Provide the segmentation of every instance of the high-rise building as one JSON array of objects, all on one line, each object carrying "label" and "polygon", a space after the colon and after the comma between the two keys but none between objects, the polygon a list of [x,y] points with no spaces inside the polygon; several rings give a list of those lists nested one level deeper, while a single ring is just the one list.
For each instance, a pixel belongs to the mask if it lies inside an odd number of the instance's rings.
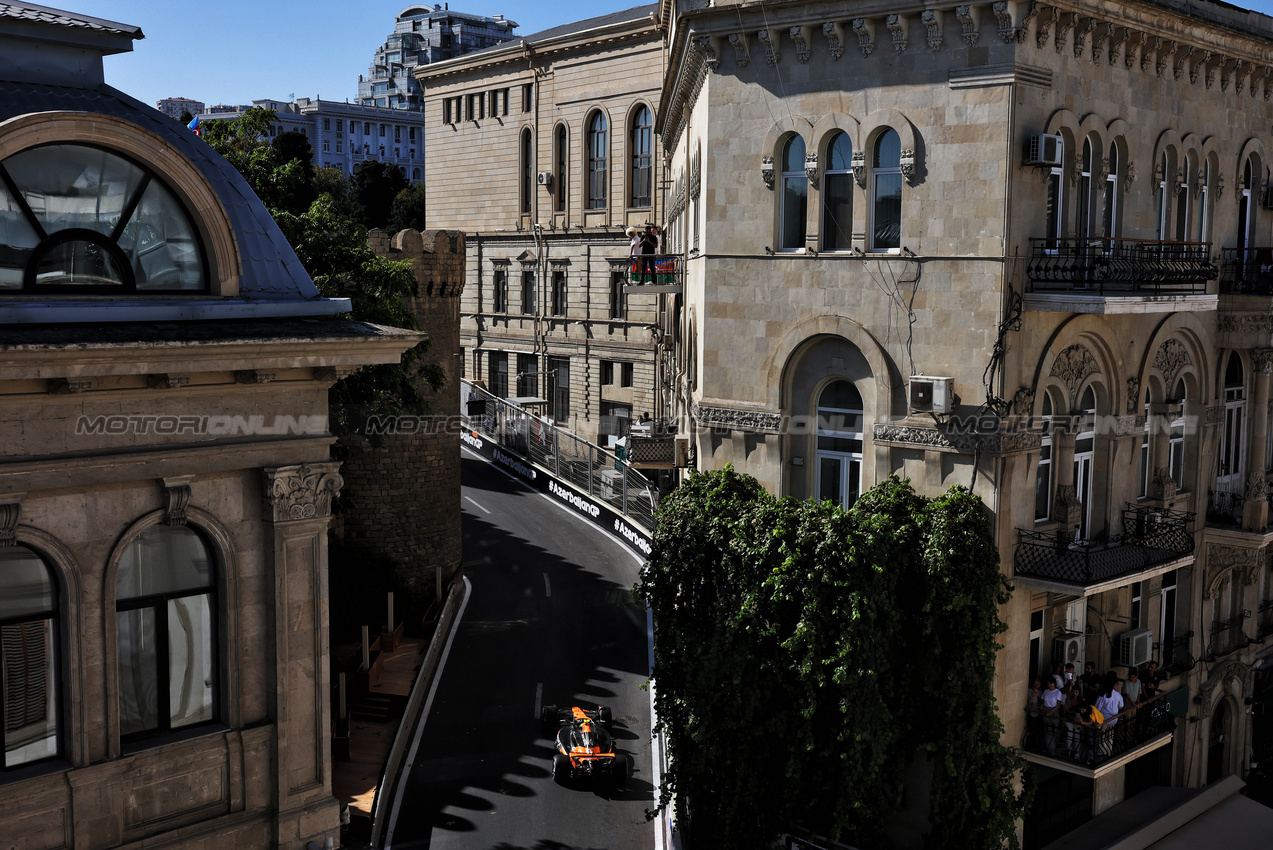
[{"label": "high-rise building", "polygon": [[184,112],[189,112],[191,116],[197,115],[205,111],[205,106],[204,102],[182,97],[176,97],[162,99],[156,102],[156,107],[167,116],[178,119]]},{"label": "high-rise building", "polygon": [[418,110],[422,108],[421,89],[411,74],[416,67],[460,55],[511,40],[516,23],[499,15],[491,17],[449,11],[447,5],[420,5],[407,6],[396,18],[394,31],[377,50],[367,74],[359,77],[357,101],[360,105]]}]

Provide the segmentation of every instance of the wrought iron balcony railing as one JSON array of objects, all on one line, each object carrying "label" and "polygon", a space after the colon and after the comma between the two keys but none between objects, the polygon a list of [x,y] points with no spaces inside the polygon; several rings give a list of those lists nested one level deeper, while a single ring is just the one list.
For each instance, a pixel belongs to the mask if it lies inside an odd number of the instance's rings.
[{"label": "wrought iron balcony railing", "polygon": [[629,266],[628,281],[629,286],[651,286],[684,288],[684,269],[683,258],[679,255],[653,254],[632,255]]},{"label": "wrought iron balcony railing", "polygon": [[1211,628],[1211,636],[1209,648],[1209,653],[1212,658],[1218,658],[1244,648],[1252,642],[1243,627],[1243,622],[1251,617],[1251,611],[1245,609],[1236,616],[1230,619],[1222,621],[1213,621]]},{"label": "wrought iron balcony railing", "polygon": [[1171,641],[1157,645],[1160,653],[1162,672],[1168,677],[1178,675],[1192,669],[1196,664],[1196,659],[1193,655],[1190,648],[1194,633],[1190,631],[1172,639]]},{"label": "wrought iron balcony railing", "polygon": [[1267,247],[1242,249],[1224,249],[1221,254],[1221,264],[1219,284],[1220,294],[1273,296],[1273,248]]},{"label": "wrought iron balcony railing", "polygon": [[1193,513],[1133,506],[1129,504],[1123,512],[1123,534],[1100,542],[1069,542],[1056,535],[1018,529],[1018,543],[1014,558],[1015,574],[1023,576],[1032,576],[1086,585],[1107,581],[1183,557],[1194,551],[1194,537],[1190,527],[1194,519]]},{"label": "wrought iron balcony railing", "polygon": [[1062,292],[1081,295],[1127,297],[1205,294],[1208,281],[1218,278],[1218,270],[1210,261],[1211,243],[1123,239],[1063,239],[1033,238],[1031,256],[1027,269],[1027,275],[1033,292]]},{"label": "wrought iron balcony railing", "polygon": [[1216,488],[1208,490],[1208,500],[1206,514],[1208,523],[1214,525],[1236,525],[1241,523],[1244,514],[1245,494],[1241,485],[1225,484],[1217,484]]},{"label": "wrought iron balcony railing", "polygon": [[1056,715],[1048,716],[1044,711],[1027,711],[1026,729],[1022,747],[1025,751],[1072,763],[1085,768],[1093,768],[1125,754],[1146,743],[1174,730],[1175,718],[1167,708],[1166,693],[1128,709],[1098,725],[1083,722],[1078,712],[1067,712],[1059,705]]},{"label": "wrought iron balcony railing", "polygon": [[1263,640],[1273,633],[1273,599],[1262,602],[1257,609],[1257,640]]}]

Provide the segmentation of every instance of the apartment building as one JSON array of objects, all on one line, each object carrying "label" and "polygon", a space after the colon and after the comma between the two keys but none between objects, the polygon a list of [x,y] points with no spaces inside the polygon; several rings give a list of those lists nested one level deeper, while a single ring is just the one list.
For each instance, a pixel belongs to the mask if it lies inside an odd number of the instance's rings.
[{"label": "apartment building", "polygon": [[191,116],[198,115],[205,111],[205,104],[199,101],[182,97],[160,99],[156,104],[156,109],[172,118],[178,118],[183,114],[188,112]]},{"label": "apartment building", "polygon": [[349,300],[322,298],[272,218],[232,166],[178,123],[105,84],[101,57],[131,50],[140,28],[18,1],[0,6],[0,539],[0,783],[5,799],[0,845],[35,849],[72,847],[309,848],[340,843],[340,811],[332,793],[327,528],[342,481],[328,428],[328,390],[337,379],[365,365],[396,362],[422,335],[345,320]]},{"label": "apartment building", "polygon": [[[668,54],[655,128],[669,157],[668,244],[686,260],[685,306],[677,321],[677,362],[657,391],[694,433],[700,469],[735,464],[778,494],[850,504],[862,489],[896,473],[930,496],[958,483],[979,494],[993,513],[1003,572],[1014,585],[995,685],[1007,745],[1021,747],[1040,790],[1022,828],[1026,848],[1044,846],[1152,785],[1193,789],[1248,772],[1273,755],[1269,705],[1273,676],[1273,528],[1270,524],[1273,224],[1268,185],[1273,143],[1273,18],[1226,4],[1135,1],[1122,4],[1024,2],[906,5],[888,3],[665,1],[658,6]],[[1024,708],[1029,683],[1067,661],[1122,675],[1156,661],[1164,695],[1110,741],[1075,752],[1033,732]]]},{"label": "apartment building", "polygon": [[654,392],[664,340],[672,339],[663,322],[676,298],[676,287],[630,286],[630,242],[626,228],[661,222],[662,156],[653,132],[661,70],[661,40],[652,17],[655,6],[643,6],[528,35],[523,39],[417,69],[425,106],[428,165],[426,184],[429,226],[464,230],[467,241],[467,282],[461,306],[461,341],[467,378],[482,380],[499,396],[545,399],[548,415],[584,438],[612,446],[637,418],[664,416]]},{"label": "apartment building", "polygon": [[[308,137],[314,149],[314,166],[336,168],[348,175],[363,161],[377,161],[399,166],[412,181],[423,181],[424,152],[423,145],[425,119],[421,114],[394,109],[309,98],[300,98],[293,102],[263,99],[253,101],[252,107],[273,110],[277,118],[271,125],[270,136],[289,131],[301,132]],[[239,107],[232,110],[205,113],[200,116],[201,121],[236,120],[247,108]]]},{"label": "apartment building", "polygon": [[509,41],[517,24],[499,15],[488,17],[449,10],[449,4],[410,5],[397,15],[393,32],[376,50],[367,74],[359,76],[356,102],[361,105],[403,110],[418,110],[422,108],[421,90],[413,75],[416,68]]}]

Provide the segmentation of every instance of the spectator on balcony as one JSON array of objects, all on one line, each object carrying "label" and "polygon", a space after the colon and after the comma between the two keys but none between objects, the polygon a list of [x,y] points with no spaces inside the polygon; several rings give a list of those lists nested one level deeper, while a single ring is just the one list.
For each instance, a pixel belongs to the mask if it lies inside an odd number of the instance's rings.
[{"label": "spectator on balcony", "polygon": [[1134,666],[1129,670],[1127,679],[1123,689],[1123,694],[1126,701],[1133,710],[1137,706],[1143,701],[1144,687],[1140,681],[1138,672]]},{"label": "spectator on balcony", "polygon": [[1095,706],[1105,718],[1104,726],[1111,729],[1118,724],[1118,716],[1124,707],[1124,700],[1121,690],[1121,685],[1114,674],[1107,674],[1103,691],[1096,701]]},{"label": "spectator on balcony", "polygon": [[1160,674],[1157,661],[1150,661],[1147,665],[1144,675],[1140,677],[1143,690],[1143,695],[1142,702],[1151,700],[1159,694],[1161,683],[1164,677]]},{"label": "spectator on balcony", "polygon": [[1055,683],[1058,690],[1064,692],[1066,685],[1064,663],[1058,662],[1055,667],[1051,677]]},{"label": "spectator on balcony", "polygon": [[656,262],[654,258],[657,252],[659,240],[653,225],[646,225],[645,231],[640,236],[640,284],[655,283],[654,275]]},{"label": "spectator on balcony", "polygon": [[1085,665],[1084,672],[1080,678],[1086,700],[1090,703],[1094,704],[1101,690],[1101,678],[1095,669],[1094,663],[1089,661]]},{"label": "spectator on balcony", "polygon": [[1060,731],[1064,706],[1064,695],[1057,685],[1055,680],[1050,680],[1047,684],[1047,689],[1042,696],[1043,713],[1045,725],[1045,748],[1049,754],[1055,754]]},{"label": "spectator on balcony", "polygon": [[1066,730],[1066,753],[1072,757],[1077,758],[1080,750],[1080,718],[1088,711],[1089,705],[1083,696],[1081,687],[1078,683],[1066,688],[1063,714]]},{"label": "spectator on balcony", "polygon": [[1036,744],[1041,741],[1043,729],[1043,706],[1042,701],[1043,687],[1041,678],[1035,678],[1028,690],[1027,699],[1027,740]]}]

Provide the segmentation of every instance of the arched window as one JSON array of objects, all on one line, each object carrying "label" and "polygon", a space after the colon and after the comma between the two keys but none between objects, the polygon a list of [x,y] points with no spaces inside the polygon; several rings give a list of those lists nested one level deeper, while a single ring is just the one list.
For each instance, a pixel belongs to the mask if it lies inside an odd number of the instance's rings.
[{"label": "arched window", "polygon": [[1185,406],[1187,391],[1185,381],[1181,378],[1177,383],[1171,399],[1180,405],[1179,411],[1169,424],[1169,458],[1168,473],[1178,487],[1185,488],[1184,471],[1185,425]]},{"label": "arched window", "polygon": [[117,640],[121,737],[161,734],[216,719],[218,660],[216,644],[216,567],[211,550],[198,533],[184,526],[154,525],[144,531],[121,556],[116,582]]},{"label": "arched window", "polygon": [[1246,449],[1245,420],[1246,406],[1243,365],[1240,357],[1235,351],[1229,354],[1224,380],[1224,399],[1225,409],[1220,441],[1220,455],[1216,490],[1218,494],[1235,494],[1235,499],[1242,494]]},{"label": "arched window", "polygon": [[39,555],[21,545],[0,549],[0,685],[4,691],[0,704],[0,723],[4,736],[4,757],[0,767],[7,769],[58,756],[60,751],[59,716],[59,596],[57,586],[48,567]]},{"label": "arched window", "polygon": [[1035,518],[1037,523],[1049,520],[1051,515],[1052,489],[1053,478],[1052,471],[1052,453],[1053,449],[1051,433],[1052,420],[1054,411],[1050,395],[1045,391],[1041,411],[1041,425],[1042,439],[1036,479],[1036,507]]},{"label": "arched window", "polygon": [[520,196],[520,205],[519,210],[522,215],[531,215],[534,181],[534,165],[532,153],[532,137],[530,129],[524,129],[521,135],[520,155],[521,165]]},{"label": "arched window", "polygon": [[642,105],[634,112],[630,141],[631,180],[629,206],[634,208],[651,207],[652,163],[652,127],[651,112],[647,106]]},{"label": "arched window", "polygon": [[1094,187],[1093,174],[1093,147],[1090,139],[1085,139],[1082,150],[1080,170],[1078,177],[1078,188],[1076,208],[1075,231],[1075,236],[1079,243],[1080,249],[1084,248],[1091,234],[1091,217]]},{"label": "arched window", "polygon": [[1209,189],[1212,178],[1212,168],[1210,159],[1204,159],[1200,166],[1201,172],[1198,182],[1196,205],[1197,209],[1196,216],[1196,241],[1202,242],[1209,241],[1209,206],[1210,196]]},{"label": "arched window", "polygon": [[565,125],[558,125],[555,132],[554,209],[558,212],[566,212],[567,206],[568,164],[568,140],[567,129]]},{"label": "arched window", "polygon": [[118,154],[84,144],[52,144],[20,151],[0,162],[0,290],[24,290],[56,293],[195,292],[207,290],[207,273],[203,248],[190,216],[172,192],[150,170]]},{"label": "arched window", "polygon": [[872,160],[871,185],[872,211],[870,250],[878,252],[899,252],[900,246],[902,179],[900,156],[900,137],[894,129],[887,129],[875,142]]},{"label": "arched window", "polygon": [[783,150],[780,183],[780,233],[779,250],[798,251],[805,248],[808,182],[805,170],[805,146],[803,138],[795,134],[786,143]]},{"label": "arched window", "polygon": [[1159,165],[1159,176],[1157,204],[1158,209],[1156,234],[1159,241],[1167,240],[1168,228],[1168,196],[1169,162],[1166,152],[1164,152]]},{"label": "arched window", "polygon": [[832,139],[827,148],[822,191],[822,221],[821,225],[822,251],[849,251],[852,246],[852,193],[853,181],[851,168],[852,144],[847,134],[839,131]]},{"label": "arched window", "polygon": [[[1108,157],[1109,169],[1106,175],[1106,181],[1103,214],[1103,234],[1110,239],[1117,238],[1118,220],[1118,198],[1121,168],[1121,164],[1117,143],[1111,143]],[[1107,242],[1106,250],[1112,250],[1112,243]]]},{"label": "arched window", "polygon": [[819,395],[817,407],[817,473],[816,490],[818,501],[830,501],[844,508],[849,508],[860,494],[863,439],[863,405],[860,393],[850,381],[837,380],[825,387]]},{"label": "arched window", "polygon": [[587,209],[604,209],[607,205],[607,154],[608,150],[606,117],[598,111],[592,117],[588,126],[587,138],[588,146],[588,186]]},{"label": "arched window", "polygon": [[1094,390],[1090,385],[1085,391],[1081,399],[1078,412],[1080,418],[1074,447],[1073,478],[1076,494],[1081,504],[1082,511],[1080,518],[1079,539],[1089,539],[1091,532],[1094,460],[1096,398]]},{"label": "arched window", "polygon": [[1190,220],[1190,184],[1194,170],[1193,155],[1185,156],[1182,167],[1178,175],[1178,183],[1176,188],[1175,233],[1175,240],[1184,242],[1188,239],[1188,228]]},{"label": "arched window", "polygon": [[1237,241],[1238,256],[1244,256],[1243,252],[1251,246],[1251,235],[1253,231],[1253,221],[1254,217],[1252,188],[1254,183],[1253,166],[1252,160],[1249,156],[1244,164],[1242,183],[1239,194],[1239,204]]},{"label": "arched window", "polygon": [[[1064,168],[1060,164],[1050,169],[1047,180],[1046,193],[1046,225],[1045,236],[1047,240],[1047,248],[1053,251],[1057,251],[1062,234],[1063,222],[1063,184]],[[1064,163],[1066,154],[1063,143],[1058,145],[1058,161]]]},{"label": "arched window", "polygon": [[412,180],[417,182],[422,179],[421,174],[421,170],[418,168],[414,168],[412,172]]}]

